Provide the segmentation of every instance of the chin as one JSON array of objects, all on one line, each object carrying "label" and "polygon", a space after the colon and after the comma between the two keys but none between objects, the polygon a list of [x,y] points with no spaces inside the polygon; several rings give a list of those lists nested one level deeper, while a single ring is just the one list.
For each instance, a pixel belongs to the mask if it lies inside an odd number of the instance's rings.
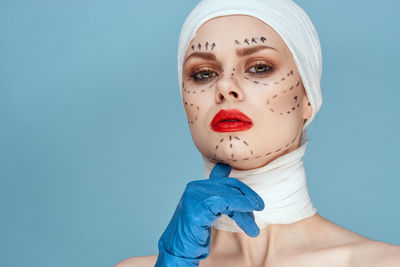
[{"label": "chin", "polygon": [[[264,161],[266,160],[257,159],[256,160],[252,160],[236,162],[231,162],[233,161],[226,163],[228,164],[233,168],[231,169],[242,170],[250,170],[258,168],[266,165],[268,163]],[[224,163],[226,162],[222,162],[220,163]]]},{"label": "chin", "polygon": [[211,149],[208,149],[207,152],[203,153],[200,151],[204,156],[212,162],[217,163],[222,163],[230,165],[233,169],[242,170],[249,170],[257,168],[266,165],[268,161],[266,158],[260,158],[250,157],[247,151],[233,151],[234,155],[232,159],[232,150],[226,148],[224,149],[219,149],[217,154],[215,152],[215,148]]}]

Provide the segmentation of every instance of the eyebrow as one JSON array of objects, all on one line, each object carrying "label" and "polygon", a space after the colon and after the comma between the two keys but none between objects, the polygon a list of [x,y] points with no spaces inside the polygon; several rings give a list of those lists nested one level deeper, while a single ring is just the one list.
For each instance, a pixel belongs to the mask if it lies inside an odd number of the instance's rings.
[{"label": "eyebrow", "polygon": [[[260,46],[256,46],[245,48],[237,48],[236,50],[236,54],[238,57],[242,57],[250,55],[264,49],[271,49],[277,51],[279,51],[278,50],[272,47],[263,45],[258,45]],[[212,60],[216,61],[216,57],[215,54],[208,52],[194,52],[188,56],[185,60],[185,61],[189,60],[189,58],[195,57],[204,59],[208,60]]]}]

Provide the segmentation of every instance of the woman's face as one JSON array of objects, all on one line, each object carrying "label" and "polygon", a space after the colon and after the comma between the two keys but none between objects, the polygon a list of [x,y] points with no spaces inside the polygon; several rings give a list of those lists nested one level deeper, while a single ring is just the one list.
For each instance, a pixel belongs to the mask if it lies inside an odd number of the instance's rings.
[{"label": "woman's face", "polygon": [[280,156],[296,149],[299,145],[304,120],[310,117],[312,113],[300,76],[291,53],[282,39],[272,28],[257,18],[245,15],[231,15],[211,19],[201,26],[187,49],[183,65],[182,94],[184,106],[194,143],[201,153],[212,161],[230,164],[234,169],[247,170],[263,166]]}]

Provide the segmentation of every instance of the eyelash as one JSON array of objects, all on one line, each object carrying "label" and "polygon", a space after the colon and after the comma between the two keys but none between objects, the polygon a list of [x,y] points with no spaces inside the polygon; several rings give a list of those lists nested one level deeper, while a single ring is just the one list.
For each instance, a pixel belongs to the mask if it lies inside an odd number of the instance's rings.
[{"label": "eyelash", "polygon": [[[213,78],[218,75],[217,73],[208,68],[204,68],[197,71],[193,71],[190,75],[191,78],[197,83],[205,83]],[[252,72],[253,75],[264,77],[265,75],[266,74],[273,71],[274,69],[273,67],[267,64],[263,63],[256,63],[258,64],[251,65],[246,71],[246,72],[251,68],[253,68],[257,66],[265,66],[265,68],[266,70],[262,72]],[[207,78],[203,79],[196,77],[199,74],[203,73],[206,72],[217,74],[211,78]]]}]

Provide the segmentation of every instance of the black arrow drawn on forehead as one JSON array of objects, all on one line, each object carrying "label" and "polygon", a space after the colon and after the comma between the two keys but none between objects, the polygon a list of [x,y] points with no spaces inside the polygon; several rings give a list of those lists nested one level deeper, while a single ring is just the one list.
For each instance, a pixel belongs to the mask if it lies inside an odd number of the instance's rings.
[{"label": "black arrow drawn on forehead", "polygon": [[256,38],[252,38],[252,42],[255,43],[257,43],[255,39]]},{"label": "black arrow drawn on forehead", "polygon": [[263,43],[267,40],[266,38],[262,36],[260,39]]},{"label": "black arrow drawn on forehead", "polygon": [[211,46],[211,50],[213,50],[213,49],[216,45],[215,46],[215,42],[213,42]]},{"label": "black arrow drawn on forehead", "polygon": [[207,51],[209,44],[207,41],[205,45]]}]

